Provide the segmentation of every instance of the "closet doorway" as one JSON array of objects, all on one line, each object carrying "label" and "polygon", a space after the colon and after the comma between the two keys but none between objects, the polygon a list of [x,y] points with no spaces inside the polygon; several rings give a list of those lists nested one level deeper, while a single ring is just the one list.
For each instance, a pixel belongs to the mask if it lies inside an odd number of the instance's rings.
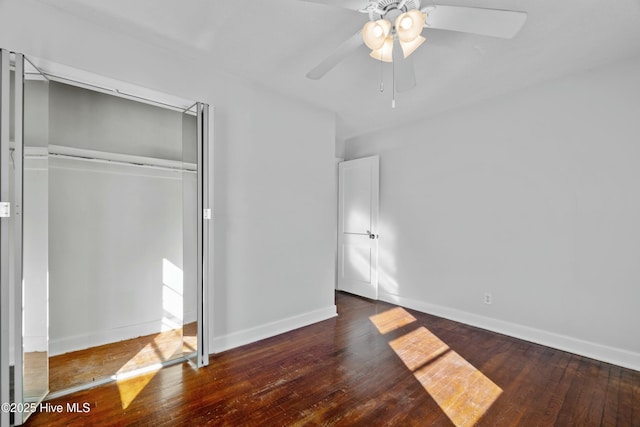
[{"label": "closet doorway", "polygon": [[[9,63],[12,113],[2,120],[13,128],[2,153],[8,164],[3,163],[3,175],[7,175],[15,217],[5,222],[11,232],[1,237],[11,237],[9,254],[11,299],[9,371],[14,378],[11,393],[14,402],[33,402],[162,368],[167,364],[189,361],[196,367],[208,364],[204,296],[208,266],[209,171],[208,106],[202,103],[172,102],[131,94],[132,87],[109,89],[101,82],[87,81],[61,74],[54,65],[2,50],[3,67]],[[140,390],[121,390],[123,408],[129,405]],[[16,425],[24,421],[29,414],[16,417]]]}]

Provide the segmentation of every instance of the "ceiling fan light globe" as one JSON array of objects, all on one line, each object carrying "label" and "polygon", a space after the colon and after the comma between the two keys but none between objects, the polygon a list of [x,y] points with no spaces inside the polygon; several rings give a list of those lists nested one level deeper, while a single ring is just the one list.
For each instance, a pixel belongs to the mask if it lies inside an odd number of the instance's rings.
[{"label": "ceiling fan light globe", "polygon": [[392,62],[393,54],[393,48],[394,40],[392,35],[388,35],[383,44],[379,49],[375,49],[369,54],[373,58],[385,62]]},{"label": "ceiling fan light globe", "polygon": [[413,40],[409,42],[400,41],[400,45],[402,49],[404,57],[405,58],[406,58],[412,54],[416,49],[426,41],[425,37],[421,36],[419,36]]},{"label": "ceiling fan light globe", "polygon": [[410,17],[406,16],[401,20],[400,25],[400,27],[404,30],[408,30],[412,27],[413,23],[413,21]]},{"label": "ceiling fan light globe", "polygon": [[416,9],[413,9],[398,16],[395,21],[395,26],[399,41],[410,42],[417,38],[421,33],[425,23],[426,15]]},{"label": "ceiling fan light globe", "polygon": [[375,21],[368,21],[364,26],[362,30],[362,37],[365,44],[372,50],[380,49],[384,44],[386,39],[391,31],[391,24],[388,20],[382,19]]}]

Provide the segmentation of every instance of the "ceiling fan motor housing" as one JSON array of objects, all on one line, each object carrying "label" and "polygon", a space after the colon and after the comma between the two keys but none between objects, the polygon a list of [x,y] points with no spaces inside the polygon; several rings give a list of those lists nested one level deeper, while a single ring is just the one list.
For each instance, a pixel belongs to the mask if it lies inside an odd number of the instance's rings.
[{"label": "ceiling fan motor housing", "polygon": [[396,16],[409,10],[420,8],[420,0],[408,0],[404,1],[400,0],[379,0],[376,2],[369,3],[376,6],[369,8],[369,16],[371,20],[376,20],[384,18],[390,19],[392,23]]}]

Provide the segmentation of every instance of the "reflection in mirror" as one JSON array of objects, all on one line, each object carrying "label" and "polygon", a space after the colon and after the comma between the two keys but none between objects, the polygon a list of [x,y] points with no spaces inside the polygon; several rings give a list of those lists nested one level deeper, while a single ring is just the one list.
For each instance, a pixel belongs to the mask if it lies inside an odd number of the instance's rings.
[{"label": "reflection in mirror", "polygon": [[26,402],[40,402],[48,391],[48,184],[48,99],[49,81],[25,60],[24,101],[24,128],[23,215],[23,309],[22,317],[23,329],[23,399]]},{"label": "reflection in mirror", "polygon": [[191,358],[196,356],[197,347],[197,231],[197,139],[196,104],[182,114],[182,126],[183,198],[183,250],[185,291],[184,296],[183,352]]},{"label": "reflection in mirror", "polygon": [[[183,259],[183,205],[182,120],[180,112],[52,80],[49,90],[49,180],[50,390],[56,394],[129,376],[142,370],[148,372],[183,355],[182,327],[185,316],[184,299],[192,290],[186,287]],[[118,383],[123,409],[128,406],[146,384],[141,381],[134,384]]]}]

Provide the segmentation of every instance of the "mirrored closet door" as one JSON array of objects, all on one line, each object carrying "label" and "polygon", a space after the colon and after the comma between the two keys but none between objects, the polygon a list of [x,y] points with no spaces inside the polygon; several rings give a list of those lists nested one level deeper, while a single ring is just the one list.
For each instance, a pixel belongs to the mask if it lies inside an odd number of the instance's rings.
[{"label": "mirrored closet door", "polygon": [[[2,220],[2,259],[3,301],[5,289],[11,290],[8,313],[3,302],[2,324],[12,331],[10,342],[3,343],[2,373],[15,381],[1,393],[16,402],[32,402],[117,380],[124,409],[130,404],[147,384],[139,381],[133,387],[123,380],[131,376],[152,372],[168,364],[190,359],[196,367],[209,364],[206,350],[205,293],[208,262],[209,175],[208,106],[198,103],[183,109],[72,80],[42,70],[42,66],[3,50],[2,111],[2,201],[8,200],[15,211]],[[30,414],[24,412],[14,420],[18,425]]]},{"label": "mirrored closet door", "polygon": [[[40,402],[49,391],[48,362],[49,352],[48,329],[49,309],[48,304],[49,290],[48,286],[49,278],[49,247],[48,243],[49,229],[48,213],[49,193],[48,118],[48,103],[49,81],[23,57],[21,62],[24,75],[23,82],[23,141],[22,160],[18,154],[20,145],[16,145],[15,163],[22,161],[23,170],[22,249],[22,316],[18,321],[22,320],[23,402]],[[16,58],[16,74],[19,75],[20,58]],[[18,286],[16,296],[20,291]]]},{"label": "mirrored closet door", "polygon": [[[0,160],[0,180],[2,207],[1,242],[2,312],[2,367],[0,373],[2,381],[2,402],[15,402],[14,411],[2,414],[3,426],[10,422],[19,425],[33,412],[33,408],[46,396],[48,389],[48,205],[47,103],[48,83],[39,73],[33,73],[27,68],[28,63],[21,54],[15,54],[3,49],[0,53],[0,133],[1,137]],[[37,104],[31,104],[32,96],[38,91]],[[32,108],[25,110],[26,104]]]},{"label": "mirrored closet door", "polygon": [[[206,283],[207,268],[209,267],[209,220],[211,220],[211,211],[208,207],[210,198],[209,175],[210,146],[199,142],[207,139],[208,129],[209,106],[202,103],[196,103],[182,112],[183,207],[184,225],[184,273],[185,283]],[[197,287],[185,287],[184,298],[184,314],[183,329],[184,353],[198,366],[208,365],[208,354],[203,339],[207,335],[206,324],[203,318],[206,292],[197,292]]]}]

